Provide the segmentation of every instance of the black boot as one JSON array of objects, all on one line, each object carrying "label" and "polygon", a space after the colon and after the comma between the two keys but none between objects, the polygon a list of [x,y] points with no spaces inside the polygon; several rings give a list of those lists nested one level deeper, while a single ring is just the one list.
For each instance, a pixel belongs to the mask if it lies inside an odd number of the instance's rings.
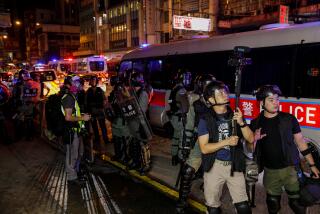
[{"label": "black boot", "polygon": [[140,157],[141,152],[141,148],[140,143],[137,139],[133,139],[130,143],[130,150],[129,148],[131,159],[132,157],[132,161],[131,163],[128,167],[129,170],[134,169],[140,169],[141,167],[141,155]]},{"label": "black boot", "polygon": [[177,203],[176,208],[177,213],[184,213],[184,211],[187,205],[187,199],[189,194],[191,190],[192,180],[195,173],[195,169],[192,167],[186,164],[185,165],[181,173],[182,173],[181,176],[179,192],[179,198]]},{"label": "black boot", "polygon": [[179,161],[179,159],[178,155],[174,155],[173,157],[172,155],[172,161],[171,159],[172,166],[174,166],[178,165]]},{"label": "black boot", "polygon": [[305,214],[306,212],[306,207],[302,206],[299,202],[299,199],[293,198],[289,198],[289,205],[292,210],[295,214]]},{"label": "black boot", "polygon": [[119,161],[126,164],[127,163],[129,162],[129,158],[127,148],[128,148],[127,144],[127,140],[126,137],[120,137],[119,140],[119,149],[120,153],[119,151],[120,156],[119,157]]},{"label": "black boot", "polygon": [[209,214],[221,214],[222,212],[220,207],[207,207],[208,213]]},{"label": "black boot", "polygon": [[114,149],[114,155],[111,159],[111,160],[116,161],[118,161],[120,159],[121,155],[121,141],[119,137],[115,136],[113,136],[112,141],[113,141]]}]

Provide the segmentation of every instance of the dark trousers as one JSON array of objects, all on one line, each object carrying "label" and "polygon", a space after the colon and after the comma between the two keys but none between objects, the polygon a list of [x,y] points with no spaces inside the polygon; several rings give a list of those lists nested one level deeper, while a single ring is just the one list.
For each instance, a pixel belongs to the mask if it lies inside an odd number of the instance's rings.
[{"label": "dark trousers", "polygon": [[96,142],[100,142],[100,138],[99,133],[98,124],[99,122],[99,126],[101,130],[103,139],[105,143],[108,143],[109,142],[107,134],[107,130],[105,122],[105,118],[93,118],[92,123],[92,127],[94,132],[95,138],[95,140]]}]

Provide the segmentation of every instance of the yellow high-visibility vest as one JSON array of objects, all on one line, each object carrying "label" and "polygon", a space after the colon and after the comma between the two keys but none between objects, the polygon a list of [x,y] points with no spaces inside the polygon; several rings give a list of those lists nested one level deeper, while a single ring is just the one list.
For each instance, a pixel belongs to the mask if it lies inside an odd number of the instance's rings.
[{"label": "yellow high-visibility vest", "polygon": [[[73,110],[72,116],[77,117],[81,117],[81,113],[80,108],[78,102],[76,98],[73,94],[66,94],[62,97],[61,101],[62,100],[68,95],[71,95],[74,99],[75,100],[75,104],[74,109],[75,107],[75,113]],[[84,121],[77,121],[77,122],[79,126],[77,127],[72,128],[72,130],[78,133],[80,132],[81,128],[84,128]],[[61,104],[61,110],[64,116],[65,116],[65,112],[63,107]]]}]

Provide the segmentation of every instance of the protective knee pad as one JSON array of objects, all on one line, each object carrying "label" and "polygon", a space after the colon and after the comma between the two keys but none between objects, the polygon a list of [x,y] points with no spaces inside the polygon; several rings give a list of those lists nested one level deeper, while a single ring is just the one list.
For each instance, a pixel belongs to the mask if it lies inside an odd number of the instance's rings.
[{"label": "protective knee pad", "polygon": [[242,202],[236,203],[234,204],[236,208],[238,214],[251,214],[252,212],[249,204],[248,201],[244,201]]},{"label": "protective knee pad", "polygon": [[306,212],[306,207],[302,206],[299,202],[299,199],[293,198],[289,198],[289,205],[292,210],[295,214],[305,214]]},{"label": "protective knee pad", "polygon": [[222,212],[220,207],[207,207],[208,213],[209,214],[221,214]]},{"label": "protective knee pad", "polygon": [[280,204],[281,196],[276,196],[267,194],[266,202],[267,204],[269,214],[275,214],[279,212],[277,211],[279,211],[281,207]]}]

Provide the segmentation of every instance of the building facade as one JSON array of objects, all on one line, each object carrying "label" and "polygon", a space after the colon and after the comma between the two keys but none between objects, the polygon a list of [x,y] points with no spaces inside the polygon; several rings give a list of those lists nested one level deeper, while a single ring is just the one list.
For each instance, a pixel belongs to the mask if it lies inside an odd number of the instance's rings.
[{"label": "building facade", "polygon": [[[236,32],[257,29],[262,25],[271,23],[275,23],[279,21],[279,9],[280,5],[287,5],[291,22],[294,19],[299,19],[307,14],[317,13],[318,0],[309,1],[307,0],[282,0],[278,1],[270,0],[81,0],[80,13],[80,47],[78,51],[73,54],[76,56],[98,54],[105,54],[124,51],[130,49],[146,44],[155,44],[184,39],[190,39],[199,36],[205,37],[220,34]],[[209,19],[210,23],[208,31],[202,31],[178,29],[173,29],[174,15],[181,16]]]}]

